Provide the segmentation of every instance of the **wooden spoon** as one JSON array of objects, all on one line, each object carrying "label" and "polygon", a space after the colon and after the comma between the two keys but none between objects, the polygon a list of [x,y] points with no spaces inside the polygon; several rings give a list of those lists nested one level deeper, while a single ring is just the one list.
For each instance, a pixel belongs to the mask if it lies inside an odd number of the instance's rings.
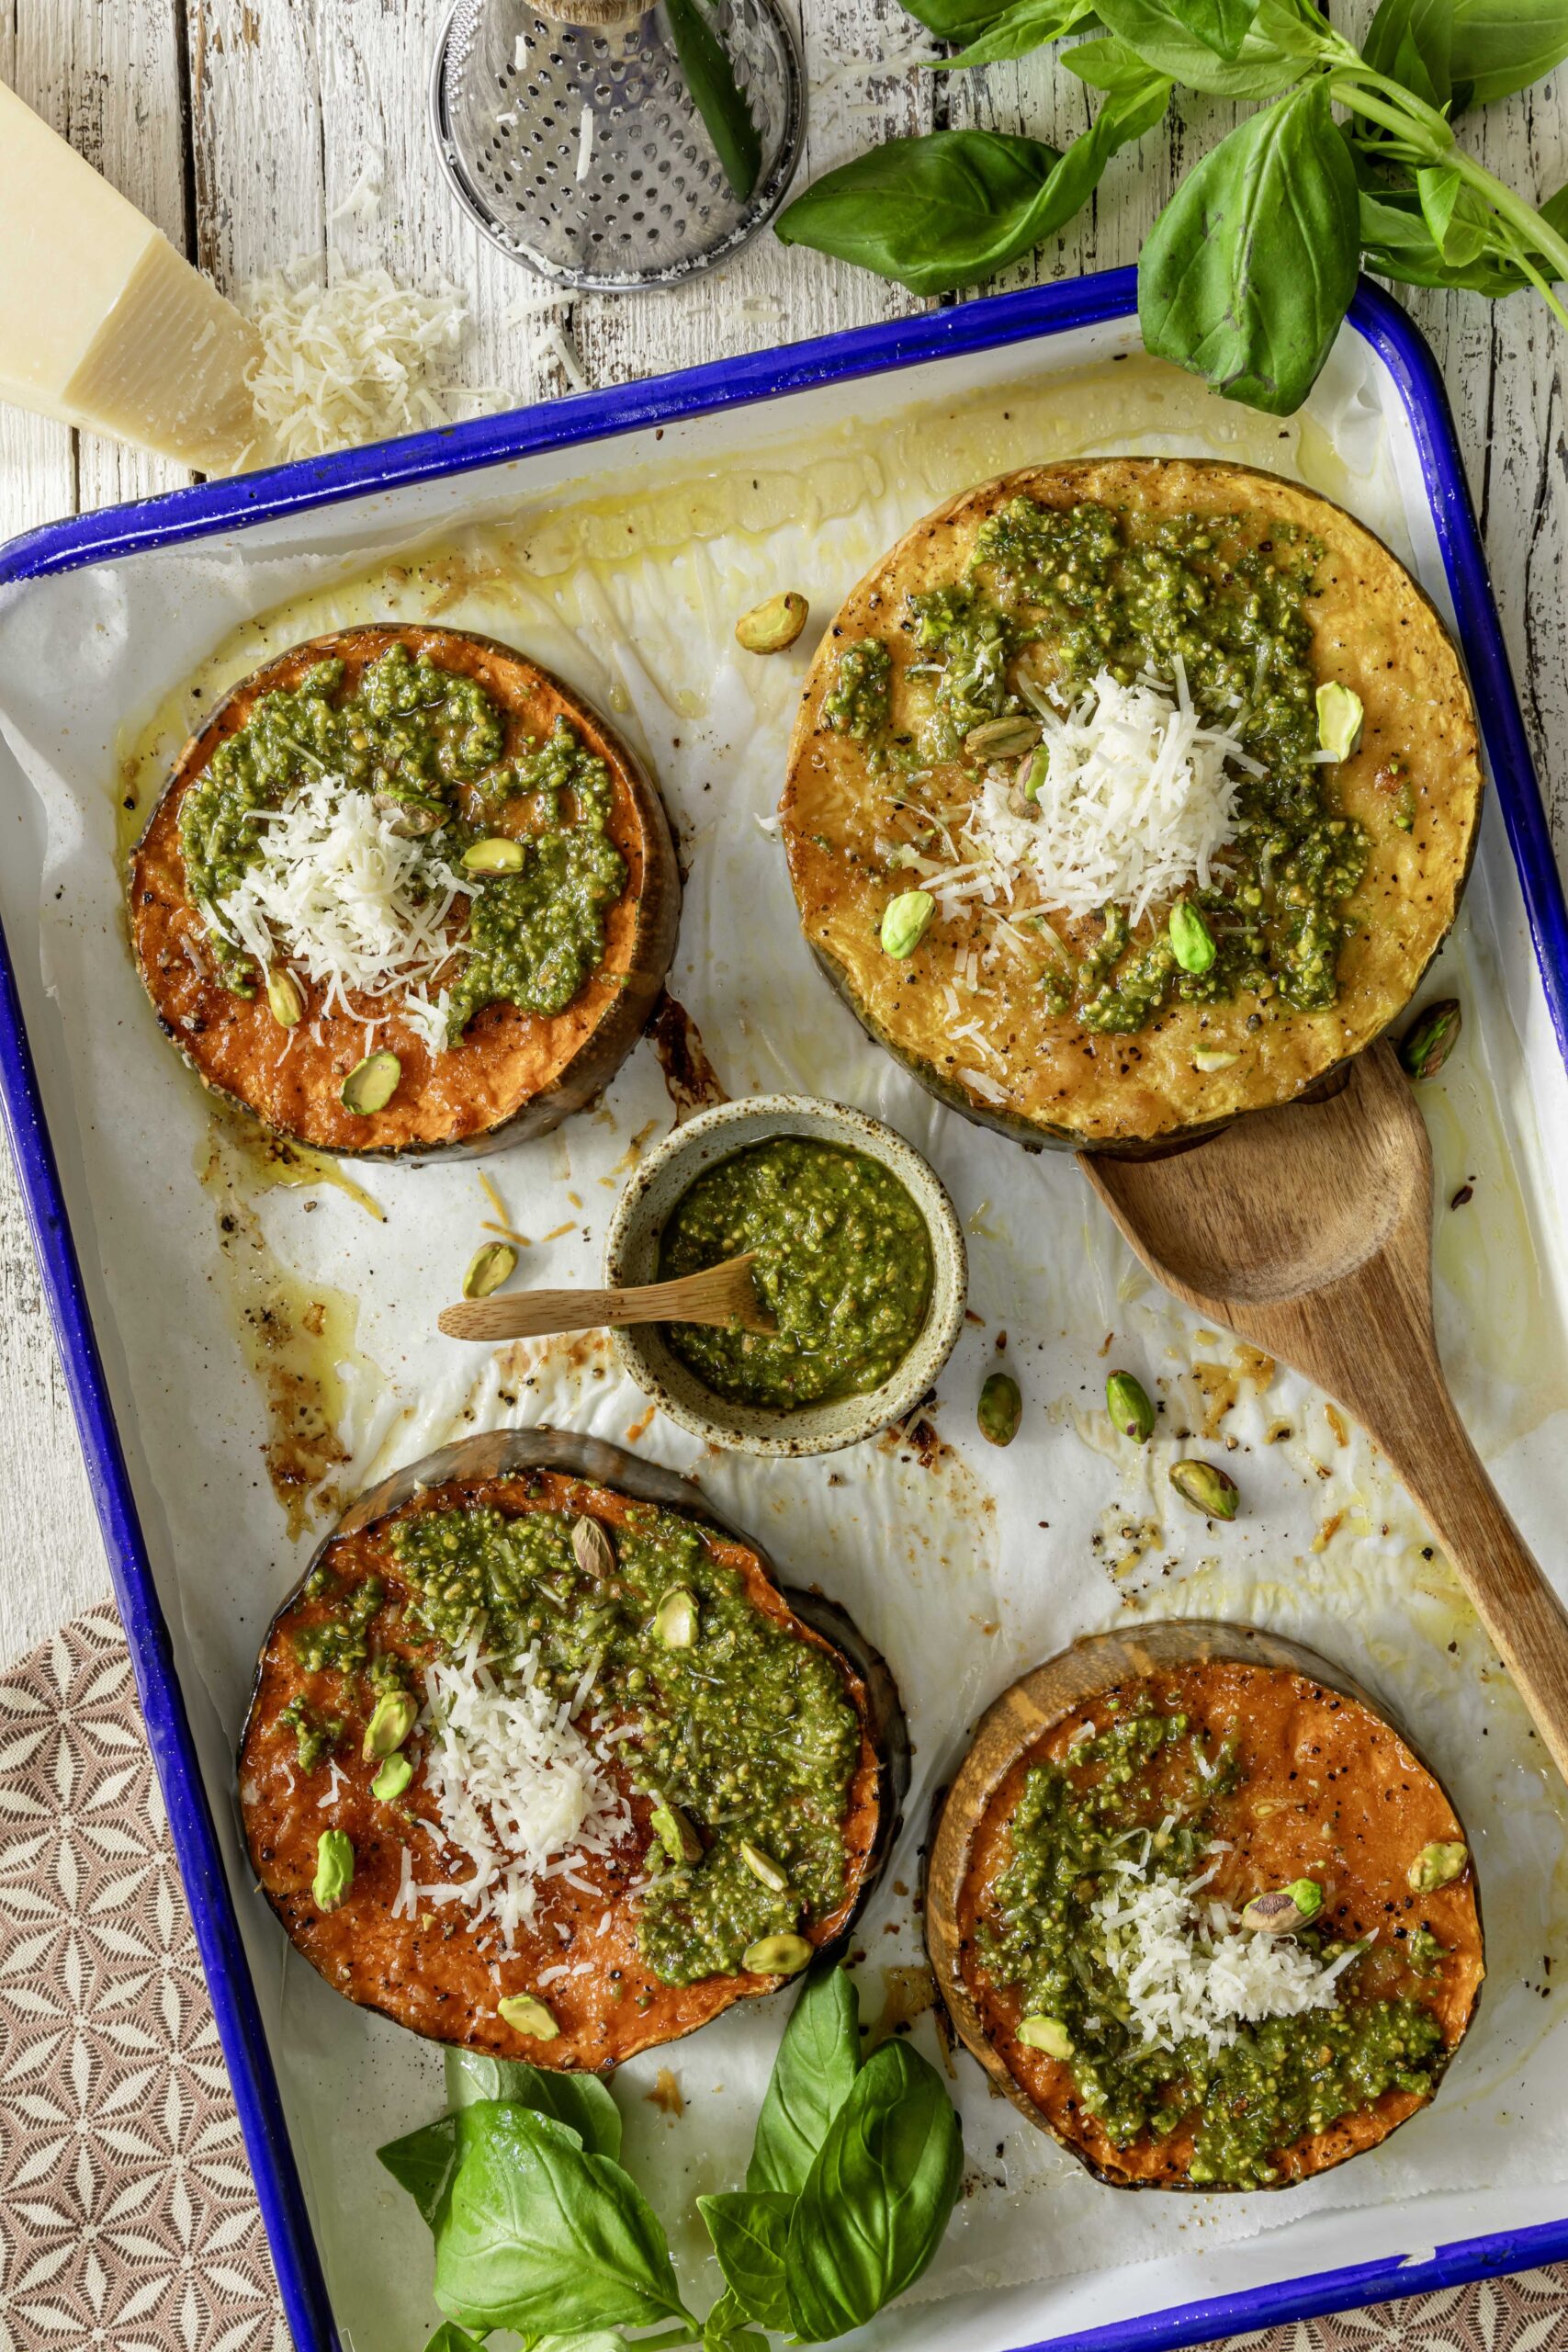
[{"label": "wooden spoon", "polygon": [[1438,1355],[1431,1305],[1431,1152],[1423,1115],[1386,1041],[1358,1057],[1343,1089],[1329,1100],[1247,1116],[1195,1149],[1144,1162],[1079,1154],[1079,1165],[1145,1268],[1181,1300],[1317,1383],[1360,1421],[1408,1487],[1444,1549],[1560,1770],[1568,1780],[1568,1616],[1503,1507],[1452,1404]]},{"label": "wooden spoon", "polygon": [[745,1330],[773,1334],[777,1325],[758,1298],[750,1270],[757,1252],[751,1251],[691,1275],[656,1283],[606,1290],[538,1290],[458,1303],[441,1312],[437,1326],[447,1337],[485,1341],[652,1322],[676,1321],[721,1326],[737,1320]]}]

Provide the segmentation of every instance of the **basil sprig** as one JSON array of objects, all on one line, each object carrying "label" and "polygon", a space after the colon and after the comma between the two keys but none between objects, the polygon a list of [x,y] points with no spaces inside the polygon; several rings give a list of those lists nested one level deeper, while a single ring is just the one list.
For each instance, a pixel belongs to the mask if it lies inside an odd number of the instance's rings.
[{"label": "basil sprig", "polygon": [[1461,146],[1453,124],[1471,109],[1526,87],[1568,57],[1568,0],[1382,0],[1359,51],[1329,24],[1313,0],[907,0],[911,13],[942,40],[962,44],[948,69],[1016,58],[1075,31],[1100,34],[1064,51],[1062,62],[1106,97],[1091,129],[1063,153],[1039,141],[972,129],[892,141],[826,175],[781,214],[778,235],[864,266],[930,296],[987,279],[1063,228],[1094,191],[1114,150],[1145,133],[1164,113],[1173,86],[1266,105],[1195,164],[1146,238],[1140,264],[1139,316],[1147,347],[1201,376],[1224,395],[1281,415],[1300,407],[1334,343],[1361,265],[1407,283],[1464,288],[1495,298],[1532,287],[1568,328],[1558,285],[1568,278],[1568,189],[1536,209]]},{"label": "basil sprig", "polygon": [[807,1979],[786,2030],[758,2122],[745,2189],[698,2199],[727,2286],[703,2323],[683,2306],[662,2226],[620,2161],[621,2117],[604,2082],[451,2051],[447,2056],[448,2113],[378,2150],[379,2160],[413,2199],[435,2242],[434,2299],[447,2316],[426,2352],[478,2352],[491,2330],[514,2328],[536,2352],[625,2352],[624,2329],[659,2329],[637,2338],[637,2352],[701,2345],[704,2352],[768,2352],[763,2329],[823,2343],[860,2326],[922,2274],[939,2246],[957,2196],[964,2157],[957,2119],[937,2072],[902,2041],[888,2041],[861,2064],[858,1999],[842,1970],[820,1964]]}]

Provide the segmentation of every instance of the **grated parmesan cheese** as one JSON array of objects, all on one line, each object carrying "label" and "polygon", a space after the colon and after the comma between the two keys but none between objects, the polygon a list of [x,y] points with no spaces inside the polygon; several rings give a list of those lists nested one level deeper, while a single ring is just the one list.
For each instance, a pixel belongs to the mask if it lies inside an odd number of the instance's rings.
[{"label": "grated parmesan cheese", "polygon": [[1237,1916],[1214,1900],[1200,1907],[1195,1898],[1217,1865],[1185,1883],[1168,1872],[1117,1884],[1096,1900],[1091,1911],[1103,1935],[1105,1960],[1144,2045],[1173,2051],[1184,2038],[1201,2038],[1212,2053],[1235,2041],[1240,2025],[1337,2007],[1338,1976],[1361,1954],[1359,1943],[1326,1963],[1293,1939],[1239,1930]]},{"label": "grated parmesan cheese", "polygon": [[396,812],[378,809],[370,794],[323,774],[298,785],[276,811],[256,810],[262,853],[226,896],[203,910],[211,926],[252,955],[265,969],[282,956],[324,991],[327,1009],[365,1018],[347,992],[375,1000],[398,992],[405,1016],[434,1051],[447,1043],[447,993],[431,994],[468,920],[465,901],[475,890],[428,843],[395,831]]},{"label": "grated parmesan cheese", "polygon": [[[331,450],[448,424],[502,402],[499,390],[458,385],[452,371],[469,321],[466,300],[448,287],[423,294],[400,285],[383,269],[337,276],[329,286],[318,282],[312,263],[300,261],[252,281],[241,290],[240,304],[261,337],[262,355],[249,375],[259,439],[243,454],[238,467],[320,456]],[[339,209],[362,218],[380,201],[379,181],[369,166]]]},{"label": "grated parmesan cheese", "polygon": [[1078,705],[1064,715],[1042,696],[1036,707],[1044,732],[1045,773],[1033,802],[1026,801],[1014,772],[989,769],[964,831],[972,860],[941,875],[934,887],[942,903],[976,895],[1013,900],[1020,879],[1032,881],[1044,908],[1081,920],[1109,902],[1125,906],[1134,927],[1153,905],[1173,899],[1192,881],[1208,886],[1215,855],[1233,836],[1235,771],[1260,772],[1230,729],[1202,725],[1193,708],[1180,663],[1172,687],[1149,673],[1124,686],[1103,669]]},{"label": "grated parmesan cheese", "polygon": [[439,1834],[453,1856],[469,1866],[469,1876],[416,1888],[418,1902],[462,1902],[479,1923],[493,1920],[507,1950],[536,1910],[540,1882],[554,1876],[592,1894],[594,1888],[570,1867],[583,1854],[606,1855],[633,1830],[633,1815],[610,1774],[612,1753],[604,1743],[591,1744],[571,1723],[570,1705],[558,1703],[537,1680],[538,1651],[531,1646],[505,1679],[497,1678],[475,1632],[461,1657],[425,1668],[427,1744],[423,1780],[436,1802]]}]

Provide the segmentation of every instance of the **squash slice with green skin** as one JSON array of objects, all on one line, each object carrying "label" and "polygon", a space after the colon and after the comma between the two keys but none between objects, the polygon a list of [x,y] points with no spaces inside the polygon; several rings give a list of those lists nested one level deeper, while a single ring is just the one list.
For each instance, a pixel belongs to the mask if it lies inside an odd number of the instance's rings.
[{"label": "squash slice with green skin", "polygon": [[[1278,1106],[1309,1092],[1400,1016],[1451,926],[1477,840],[1483,784],[1475,712],[1454,645],[1429,599],[1385,546],[1345,510],[1301,486],[1263,471],[1212,460],[1111,458],[1027,469],[966,492],[923,519],[852,591],[821,643],[801,699],[779,817],[803,932],[822,969],[870,1035],[953,1108],[1029,1144],[1138,1153],[1197,1137],[1248,1110]],[[1020,495],[1055,509],[1092,502],[1153,520],[1192,514],[1224,518],[1256,548],[1281,525],[1321,544],[1308,604],[1314,672],[1359,695],[1365,715],[1354,752],[1330,770],[1332,796],[1368,835],[1367,866],[1343,910],[1354,923],[1337,958],[1337,1000],[1325,1011],[1280,1011],[1247,994],[1209,1004],[1172,999],[1142,1031],[1122,1036],[1086,1029],[1072,1011],[1053,1012],[1045,981],[1065,967],[1045,942],[980,967],[976,990],[964,988],[969,953],[991,944],[977,901],[935,917],[907,957],[884,953],[878,932],[886,904],[923,877],[887,858],[893,798],[906,788],[898,764],[823,718],[844,645],[872,635],[891,653],[891,733],[910,732],[928,690],[917,676],[909,595],[961,581],[982,524]],[[950,806],[974,797],[974,772],[954,762],[929,773]],[[1077,958],[1101,934],[1095,918],[1054,926]],[[983,1046],[953,1035],[955,1021],[977,1025]]]}]

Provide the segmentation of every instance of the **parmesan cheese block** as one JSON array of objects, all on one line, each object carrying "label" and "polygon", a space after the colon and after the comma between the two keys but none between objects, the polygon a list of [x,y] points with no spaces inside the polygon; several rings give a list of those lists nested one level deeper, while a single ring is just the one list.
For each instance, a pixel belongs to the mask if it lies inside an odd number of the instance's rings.
[{"label": "parmesan cheese block", "polygon": [[206,471],[232,469],[255,432],[247,372],[262,356],[258,337],[238,311],[177,253],[160,232],[6,86],[0,84],[0,210],[7,231],[0,259],[0,397],[62,422],[124,439]]}]

